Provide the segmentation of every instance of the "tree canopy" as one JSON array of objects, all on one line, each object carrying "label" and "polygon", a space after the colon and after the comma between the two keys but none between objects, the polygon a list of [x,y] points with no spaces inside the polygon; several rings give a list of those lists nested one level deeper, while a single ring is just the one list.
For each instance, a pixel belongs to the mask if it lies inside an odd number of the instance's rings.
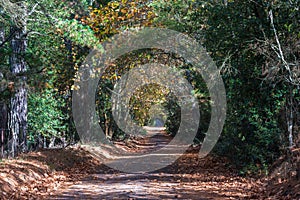
[{"label": "tree canopy", "polygon": [[[299,147],[299,59],[300,53],[299,0],[283,1],[238,1],[232,0],[220,1],[169,0],[159,1],[129,0],[115,1],[94,1],[82,0],[46,1],[24,0],[20,1],[0,0],[0,112],[1,116],[0,127],[2,138],[1,145],[2,149],[1,156],[12,156],[16,153],[33,149],[40,145],[47,147],[60,144],[66,139],[71,145],[79,140],[73,120],[72,107],[72,92],[78,89],[74,82],[79,75],[78,70],[91,50],[102,48],[101,42],[108,41],[113,35],[129,30],[142,29],[146,27],[162,27],[175,30],[192,37],[203,46],[215,62],[226,86],[227,114],[226,121],[221,137],[214,150],[218,154],[228,156],[239,166],[242,174],[259,170],[267,171],[270,164],[288,149]],[[206,135],[210,121],[212,104],[208,88],[201,76],[188,61],[173,53],[155,49],[142,49],[121,56],[112,63],[103,74],[99,82],[95,100],[101,126],[107,137],[113,140],[126,138],[128,134],[119,129],[113,117],[112,91],[122,76],[132,69],[148,63],[158,63],[166,65],[181,73],[194,88],[193,93],[199,103],[201,118],[194,143],[201,144]],[[175,96],[165,87],[154,84],[148,84],[137,89],[130,101],[130,117],[140,126],[150,125],[155,113],[160,113],[165,126],[170,135],[176,135],[180,122],[180,106]]]}]

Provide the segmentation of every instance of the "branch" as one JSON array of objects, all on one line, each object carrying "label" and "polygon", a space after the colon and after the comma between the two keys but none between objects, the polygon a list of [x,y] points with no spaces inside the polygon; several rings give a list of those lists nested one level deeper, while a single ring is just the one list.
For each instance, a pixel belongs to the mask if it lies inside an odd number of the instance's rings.
[{"label": "branch", "polygon": [[39,32],[35,31],[29,31],[28,33],[27,31],[27,36],[33,35],[34,34],[42,36],[48,36],[45,34],[43,34]]},{"label": "branch", "polygon": [[24,20],[25,12],[25,4],[22,2],[18,2],[14,3],[10,1],[6,0],[0,0],[0,4],[3,10],[9,17],[17,27],[23,27],[26,23],[25,18]]},{"label": "branch", "polygon": [[0,48],[5,45],[5,43],[9,42],[13,37],[15,34],[17,30],[18,29],[14,27],[14,28],[8,37],[0,44]]},{"label": "branch", "polygon": [[38,5],[38,3],[36,3],[33,7],[31,11],[27,14],[27,16],[31,16],[35,11],[35,10]]},{"label": "branch", "polygon": [[273,14],[272,9],[269,12],[269,16],[271,21],[271,25],[274,32],[276,42],[278,46],[278,50],[280,52],[278,53],[274,50],[279,57],[282,61],[286,69],[289,73],[289,79],[290,79],[289,81],[293,82],[291,75],[291,71],[289,65],[286,61],[283,53],[279,39],[277,33],[277,31],[274,24]]},{"label": "branch", "polygon": [[46,17],[51,25],[55,26],[55,25],[52,20],[56,21],[54,22],[58,21],[55,17],[51,16],[47,11],[45,7],[36,0],[34,0],[35,3],[39,5],[42,10],[42,12]]},{"label": "branch", "polygon": [[[11,73],[10,71],[8,72],[10,77],[14,79],[15,78],[23,77],[26,76],[26,77],[31,75],[38,74],[45,72],[45,71],[47,68],[48,67],[44,67],[40,69],[36,69],[28,70],[24,72],[20,72],[16,74]],[[28,63],[27,64],[28,66]]]},{"label": "branch", "polygon": [[107,86],[106,89],[110,91],[112,93],[117,94],[115,95],[120,96],[120,94],[115,92],[109,88]]}]

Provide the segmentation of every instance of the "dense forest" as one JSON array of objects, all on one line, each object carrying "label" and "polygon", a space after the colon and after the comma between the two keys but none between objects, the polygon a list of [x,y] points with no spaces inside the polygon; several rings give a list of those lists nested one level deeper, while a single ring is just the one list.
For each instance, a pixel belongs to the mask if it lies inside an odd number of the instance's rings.
[{"label": "dense forest", "polygon": [[[161,1],[129,0],[116,1],[96,0],[0,0],[0,158],[5,159],[41,149],[62,148],[85,142],[75,123],[78,112],[74,112],[74,94],[81,89],[76,81],[83,75],[81,69],[87,58],[93,50],[101,50],[104,44],[117,34],[149,28],[171,29],[197,41],[213,60],[223,81],[226,94],[226,119],[220,136],[212,151],[215,155],[228,158],[230,165],[234,165],[242,176],[257,174],[268,175],[275,164],[283,157],[288,161],[298,180],[300,176],[300,91],[300,1],[296,0],[283,1],[245,0],[204,0],[165,0]],[[175,138],[183,120],[180,99],[165,85],[147,82],[144,75],[136,74],[135,80],[144,79],[144,85],[119,99],[114,96],[115,92],[131,70],[150,63],[162,64],[179,73],[193,88],[191,93],[199,106],[200,121],[191,145],[200,147],[205,140],[212,119],[214,103],[207,82],[196,65],[176,53],[154,48],[144,48],[135,50],[119,56],[100,74],[95,96],[95,106],[100,126],[107,140],[113,142],[120,142],[139,134],[144,135],[143,131],[136,133],[121,122],[130,120],[140,127],[163,124],[168,134]],[[160,76],[162,83],[171,82],[180,88],[180,80],[170,80],[167,76],[154,68],[148,71],[150,76]],[[121,105],[128,103],[128,113],[117,113],[116,109],[127,109]],[[85,113],[83,106],[79,111]],[[130,41],[126,41],[130,47]]]}]

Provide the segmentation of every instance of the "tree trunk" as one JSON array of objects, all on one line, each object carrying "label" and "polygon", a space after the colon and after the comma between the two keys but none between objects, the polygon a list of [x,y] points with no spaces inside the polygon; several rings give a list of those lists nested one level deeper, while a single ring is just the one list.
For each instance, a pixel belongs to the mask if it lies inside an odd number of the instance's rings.
[{"label": "tree trunk", "polygon": [[286,111],[287,126],[288,134],[289,148],[293,147],[294,143],[293,142],[293,135],[294,119],[294,115],[293,111],[294,113],[293,106],[293,96],[291,91],[290,94],[287,100]]},{"label": "tree trunk", "polygon": [[[3,158],[4,153],[4,149],[5,133],[7,126],[7,115],[8,117],[7,107],[5,101],[2,99],[0,99],[0,158]],[[4,42],[5,38],[5,27],[1,26],[0,27],[0,43]],[[0,80],[0,82],[2,78],[3,78],[1,73]],[[2,86],[0,86],[0,93],[1,92]],[[0,70],[0,74],[1,72]]]},{"label": "tree trunk", "polygon": [[[12,137],[11,153],[14,158],[20,151],[23,152],[27,151],[27,99],[26,76],[19,76],[17,75],[26,71],[26,63],[24,57],[25,52],[27,47],[26,32],[26,23],[21,27],[16,27],[11,28],[12,31],[15,28],[17,29],[11,42],[11,46],[12,52],[10,59],[11,72],[16,75],[17,78],[14,84],[14,94],[11,99],[10,120],[10,126]],[[22,8],[27,9],[23,3]],[[24,19],[25,15],[21,18]]]},{"label": "tree trunk", "polygon": [[0,44],[2,44],[5,40],[5,28],[1,23],[0,25]]},{"label": "tree trunk", "polygon": [[0,148],[1,146],[0,158],[3,158],[4,156],[4,146],[5,144],[4,145],[5,139],[5,133],[7,126],[7,119],[8,113],[6,103],[4,101],[0,101]]}]

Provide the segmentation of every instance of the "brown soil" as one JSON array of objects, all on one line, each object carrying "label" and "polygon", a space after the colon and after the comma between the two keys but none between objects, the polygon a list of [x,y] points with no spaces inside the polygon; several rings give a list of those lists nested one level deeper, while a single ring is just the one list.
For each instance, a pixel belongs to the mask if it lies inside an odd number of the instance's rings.
[{"label": "brown soil", "polygon": [[[96,158],[84,148],[80,146],[76,146],[65,149],[42,150],[22,155],[13,160],[5,160],[0,163],[0,199],[300,199],[300,186],[299,181],[293,176],[280,178],[281,163],[269,178],[257,178],[243,177],[239,176],[236,170],[226,158],[220,158],[213,154],[199,160],[198,153],[199,148],[191,148],[174,163],[162,169],[152,172],[140,174],[124,173],[111,169],[103,164],[102,158]],[[166,142],[168,136],[164,136],[159,139],[156,136],[151,139],[133,139],[129,142],[125,143],[120,142],[116,145],[129,151],[142,151],[146,148],[153,150],[148,145]]]}]

